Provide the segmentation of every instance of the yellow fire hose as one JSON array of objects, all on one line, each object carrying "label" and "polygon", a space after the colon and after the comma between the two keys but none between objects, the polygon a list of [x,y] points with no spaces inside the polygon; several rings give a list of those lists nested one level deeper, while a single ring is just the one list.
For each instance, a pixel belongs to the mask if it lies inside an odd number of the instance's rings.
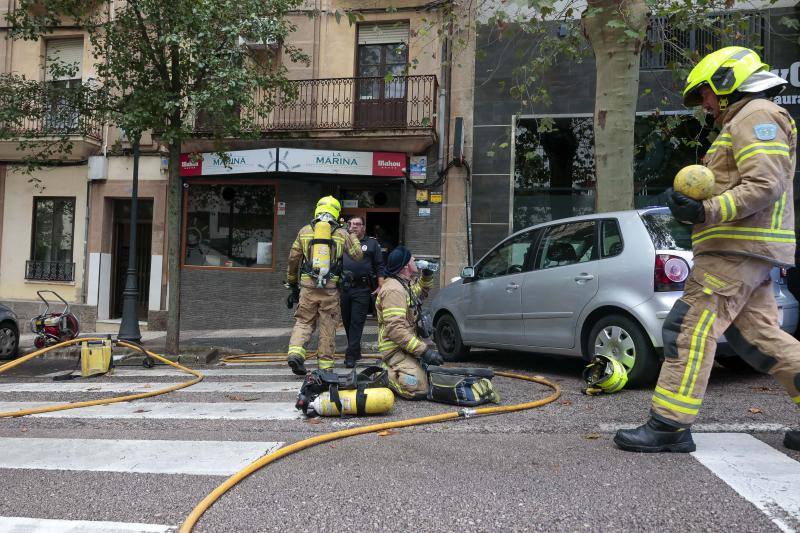
[{"label": "yellow fire hose", "polygon": [[[192,531],[199,518],[225,493],[248,476],[262,468],[282,458],[308,448],[327,442],[358,435],[417,425],[438,423],[459,418],[507,413],[535,408],[552,402],[560,397],[561,390],[559,385],[538,376],[528,376],[515,373],[497,371],[495,375],[538,383],[548,386],[555,392],[543,399],[514,405],[471,409],[464,409],[431,416],[376,424],[363,427],[337,431],[308,438],[282,448],[255,461],[226,480],[200,502],[193,510],[179,529],[179,533],[188,533]],[[245,354],[257,359],[258,356],[270,357],[270,361],[280,360],[277,354]]]},{"label": "yellow fire hose", "polygon": [[[138,345],[119,340],[115,344],[137,350],[157,360],[195,376],[192,380],[157,390],[148,392],[110,398],[95,400],[70,403],[10,412],[0,412],[0,418],[17,417],[36,414],[85,407],[124,402],[161,395],[196,384],[203,379],[203,374],[171,361],[163,356],[153,353]],[[38,350],[14,360],[0,366],[0,374],[29,360],[44,354],[50,351],[86,341],[102,341],[107,339],[101,338],[77,338]]]}]

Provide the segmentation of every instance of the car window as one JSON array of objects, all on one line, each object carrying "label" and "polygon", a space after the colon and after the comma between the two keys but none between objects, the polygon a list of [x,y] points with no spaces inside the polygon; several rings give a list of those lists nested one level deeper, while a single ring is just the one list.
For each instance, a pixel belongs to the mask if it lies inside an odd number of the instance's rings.
[{"label": "car window", "polygon": [[602,221],[601,245],[602,251],[602,257],[612,257],[618,255],[622,252],[623,248],[622,236],[616,219]]},{"label": "car window", "polygon": [[529,253],[532,249],[536,234],[536,230],[530,230],[507,240],[485,257],[476,268],[476,278],[485,279],[522,272],[529,269],[532,262]]},{"label": "car window", "polygon": [[656,250],[677,250],[689,251],[692,249],[691,232],[692,226],[680,222],[669,213],[649,213],[645,214],[641,217],[648,232],[654,244]]},{"label": "car window", "polygon": [[586,221],[547,227],[538,249],[536,269],[544,269],[586,262],[596,259],[595,242],[595,221]]}]

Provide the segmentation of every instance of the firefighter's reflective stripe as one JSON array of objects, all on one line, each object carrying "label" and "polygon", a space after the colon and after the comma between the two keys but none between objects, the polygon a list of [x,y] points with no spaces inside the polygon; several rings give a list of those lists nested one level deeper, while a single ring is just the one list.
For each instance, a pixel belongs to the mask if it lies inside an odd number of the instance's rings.
[{"label": "firefighter's reflective stripe", "polygon": [[784,192],[779,200],[775,202],[775,205],[773,209],[772,220],[772,229],[776,230],[780,229],[784,211],[786,203],[786,192]]},{"label": "firefighter's reflective stripe", "polygon": [[725,148],[729,147],[732,148],[732,139],[730,133],[721,133],[717,138],[712,144],[706,154],[711,154],[715,152],[720,148]]},{"label": "firefighter's reflective stripe", "polygon": [[702,314],[692,333],[689,355],[679,393],[684,396],[689,397],[693,391],[697,377],[703,361],[706,342],[709,332],[717,315],[706,308]]},{"label": "firefighter's reflective stripe", "polygon": [[407,343],[405,350],[413,353],[415,349],[419,346],[421,342],[418,338],[414,337]]},{"label": "firefighter's reflective stripe", "polygon": [[755,155],[759,154],[784,156],[790,159],[791,155],[790,146],[784,143],[778,142],[765,142],[762,141],[750,144],[744,147],[735,154],[734,156],[737,166],[742,162]]},{"label": "firefighter's reflective stripe", "polygon": [[718,197],[720,205],[722,222],[727,222],[733,220],[736,216],[737,211],[734,198],[730,191],[727,191]]},{"label": "firefighter's reflective stripe", "polygon": [[668,409],[682,413],[692,415],[698,415],[700,407],[702,403],[702,399],[698,399],[683,395],[674,393],[657,386],[652,397],[653,402],[658,404]]},{"label": "firefighter's reflective stripe", "polygon": [[305,359],[306,355],[306,350],[303,346],[291,345],[290,345],[288,349],[288,355],[297,355]]},{"label": "firefighter's reflective stripe", "polygon": [[797,396],[792,398],[792,401],[797,404],[800,405],[800,396]]},{"label": "firefighter's reflective stripe", "polygon": [[797,133],[797,128],[794,119],[791,118],[789,119],[792,127],[791,130],[792,132],[796,137]]},{"label": "firefighter's reflective stripe", "polygon": [[405,317],[407,313],[407,309],[402,307],[390,307],[383,309],[380,315],[383,320],[387,318],[396,316]]},{"label": "firefighter's reflective stripe", "polygon": [[784,230],[768,228],[760,228],[733,226],[714,226],[693,234],[692,239],[693,245],[713,238],[746,240],[753,241],[795,243],[795,235],[793,230]]}]

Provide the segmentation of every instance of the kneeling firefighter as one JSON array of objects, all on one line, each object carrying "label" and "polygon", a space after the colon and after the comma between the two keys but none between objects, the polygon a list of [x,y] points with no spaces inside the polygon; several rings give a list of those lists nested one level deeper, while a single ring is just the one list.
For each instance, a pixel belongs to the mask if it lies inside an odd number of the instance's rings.
[{"label": "kneeling firefighter", "polygon": [[377,295],[376,304],[379,327],[379,348],[382,358],[382,366],[387,370],[389,387],[402,398],[413,400],[424,399],[469,406],[490,402],[499,403],[499,398],[490,381],[494,374],[488,369],[470,369],[442,368],[443,359],[437,351],[427,346],[422,337],[430,336],[432,328],[429,315],[422,313],[421,303],[433,285],[433,271],[424,268],[420,274],[415,259],[405,246],[398,246],[389,254],[385,267],[386,278]]},{"label": "kneeling firefighter", "polygon": [[288,354],[288,364],[296,375],[305,375],[306,344],[310,338],[317,323],[319,329],[318,364],[320,369],[326,370],[334,367],[335,330],[340,320],[339,296],[337,287],[342,273],[342,258],[345,253],[357,261],[363,258],[360,241],[339,226],[338,220],[341,208],[339,201],[330,195],[318,200],[313,220],[299,231],[290,251],[286,285],[292,292],[287,301],[288,306],[298,303],[294,316],[296,320],[289,343]]}]

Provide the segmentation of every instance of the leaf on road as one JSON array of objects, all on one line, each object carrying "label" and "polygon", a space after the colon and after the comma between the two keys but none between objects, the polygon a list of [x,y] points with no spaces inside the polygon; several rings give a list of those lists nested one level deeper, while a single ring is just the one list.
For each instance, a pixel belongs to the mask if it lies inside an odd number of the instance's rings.
[{"label": "leaf on road", "polygon": [[132,412],[135,413],[143,413],[150,412],[150,410],[144,409],[138,409]]},{"label": "leaf on road", "polygon": [[767,392],[775,390],[775,389],[768,387],[764,386],[760,386],[758,387],[750,387],[751,390],[761,392]]},{"label": "leaf on road", "polygon": [[560,403],[563,405],[568,405],[566,406],[572,405],[573,402],[570,400],[565,400]]},{"label": "leaf on road", "polygon": [[245,397],[237,395],[230,394],[226,394],[227,398],[233,401],[241,401],[245,402],[258,400],[260,398],[258,397]]},{"label": "leaf on road", "polygon": [[593,440],[601,438],[601,435],[598,433],[588,433],[581,436],[585,439],[589,440]]},{"label": "leaf on road", "polygon": [[23,432],[27,432],[28,430],[28,428],[21,428],[20,431]]},{"label": "leaf on road", "polygon": [[324,422],[321,419],[317,418],[309,418],[304,422],[311,424],[320,424]]},{"label": "leaf on road", "polygon": [[750,412],[754,414],[763,414],[763,410],[759,408],[750,408],[749,411]]},{"label": "leaf on road", "polygon": [[389,429],[390,430],[387,430],[381,431],[377,433],[378,436],[383,437],[393,435],[397,433],[397,431]]}]

